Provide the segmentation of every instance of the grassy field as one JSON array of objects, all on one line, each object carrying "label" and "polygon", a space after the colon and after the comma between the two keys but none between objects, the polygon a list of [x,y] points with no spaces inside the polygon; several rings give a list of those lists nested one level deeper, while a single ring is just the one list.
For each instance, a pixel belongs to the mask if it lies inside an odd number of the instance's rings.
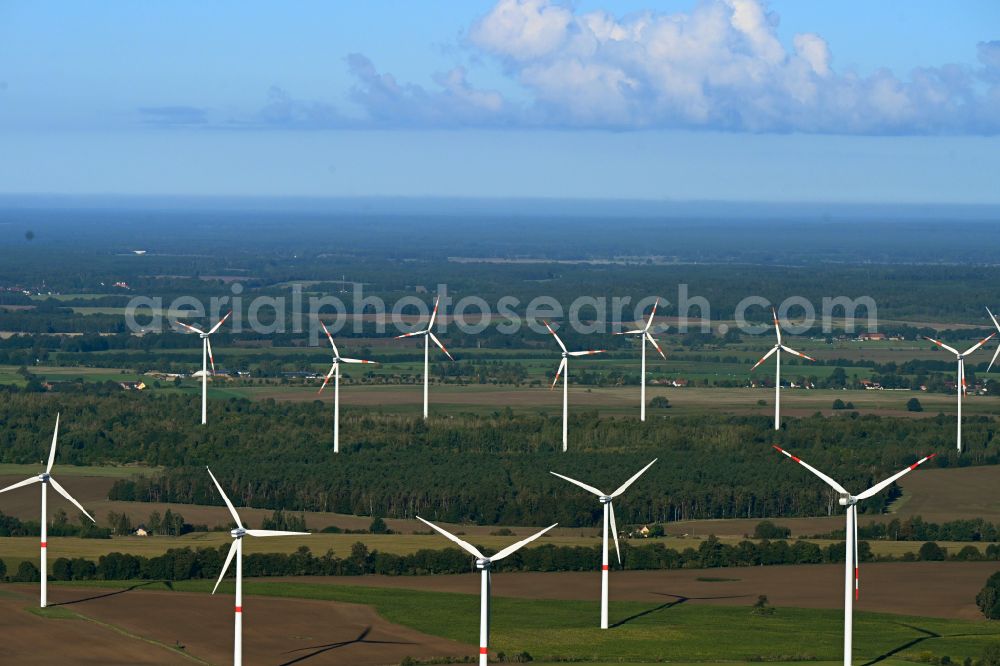
[{"label": "grassy field", "polygon": [[[595,626],[600,603],[594,602],[495,598],[492,607],[491,650],[515,653],[526,651],[539,660],[597,663],[718,662],[769,662],[836,661],[842,648],[842,611],[780,608],[771,616],[752,615],[748,606],[720,607],[697,606],[666,598],[663,603],[617,602],[612,606],[611,630],[601,632]],[[245,585],[247,612],[252,612],[254,595],[326,600],[372,605],[383,618],[425,633],[474,644],[478,630],[479,600],[477,595],[281,582],[248,581]],[[987,644],[1000,640],[1000,624],[868,613],[855,614],[855,658],[863,663],[888,658],[917,661],[928,656],[948,656],[960,662],[965,657],[978,658]],[[212,581],[173,582],[175,590],[210,592]],[[225,582],[225,594],[231,594],[231,584]],[[116,588],[122,583],[102,583]]]}]

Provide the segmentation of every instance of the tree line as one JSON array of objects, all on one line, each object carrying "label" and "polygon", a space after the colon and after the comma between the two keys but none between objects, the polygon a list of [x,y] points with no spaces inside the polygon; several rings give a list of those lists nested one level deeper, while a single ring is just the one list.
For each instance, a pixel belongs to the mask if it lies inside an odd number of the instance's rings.
[{"label": "tree line", "polygon": [[[356,542],[344,558],[330,551],[317,556],[306,545],[291,553],[253,553],[244,556],[244,575],[250,577],[285,576],[356,576],[374,574],[397,576],[455,574],[475,571],[474,563],[467,553],[456,548],[426,549],[403,555],[371,550],[362,542]],[[622,568],[632,570],[688,569],[843,563],[845,550],[843,542],[823,546],[807,541],[743,541],[737,544],[726,544],[711,536],[695,547],[679,550],[657,543],[634,545],[627,541],[622,543]],[[216,579],[225,560],[229,544],[215,548],[178,548],[154,557],[115,552],[100,557],[96,562],[85,558],[58,558],[53,563],[51,578],[55,580],[166,580]],[[534,571],[593,571],[600,563],[600,547],[543,545],[523,549],[493,566],[497,572]],[[984,553],[971,546],[951,555],[931,541],[918,550],[898,556],[874,556],[867,540],[859,543],[860,561],[904,561],[979,560],[1000,561],[1000,545],[990,544]],[[39,579],[38,569],[26,560],[9,580],[21,582]],[[0,577],[7,568],[0,560]],[[495,551],[480,548],[488,555]]]}]

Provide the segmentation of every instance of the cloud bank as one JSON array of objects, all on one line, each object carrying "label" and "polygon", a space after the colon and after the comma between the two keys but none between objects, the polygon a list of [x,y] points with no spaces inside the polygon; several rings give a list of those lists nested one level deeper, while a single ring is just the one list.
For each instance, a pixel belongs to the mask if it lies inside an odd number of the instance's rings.
[{"label": "cloud bank", "polygon": [[352,97],[376,124],[468,126],[512,125],[557,128],[595,128],[621,130],[676,128],[731,131],[866,134],[993,134],[1000,131],[1000,41],[978,44],[978,64],[916,68],[903,79],[885,68],[867,76],[835,69],[830,44],[818,33],[799,33],[788,47],[777,36],[778,16],[758,0],[704,0],[688,13],[643,12],[619,18],[606,11],[579,13],[571,6],[548,0],[501,0],[466,32],[466,45],[476,55],[496,59],[506,74],[528,91],[531,102],[515,106],[496,92],[475,89],[461,67],[437,78],[439,91],[397,82],[391,74],[379,73],[368,59],[357,54],[348,60],[357,81]]},{"label": "cloud bank", "polygon": [[593,129],[620,131],[676,129],[734,132],[866,135],[1000,135],[1000,40],[975,45],[977,63],[915,68],[903,77],[885,68],[868,75],[836,68],[831,45],[817,32],[798,33],[786,44],[778,38],[779,17],[761,0],[700,0],[691,11],[672,13],[645,11],[619,17],[606,10],[579,12],[573,5],[554,0],[498,0],[489,12],[468,27],[461,41],[470,61],[492,63],[523,92],[513,101],[497,91],[478,88],[462,65],[433,76],[429,87],[399,80],[392,73],[380,71],[368,56],[353,52],[343,60],[354,81],[346,97],[355,108],[343,110],[328,102],[298,99],[277,85],[269,90],[262,107],[247,117],[225,117],[188,106],[141,108],[145,122],[166,126],[195,125],[296,129],[377,128],[486,128]]}]

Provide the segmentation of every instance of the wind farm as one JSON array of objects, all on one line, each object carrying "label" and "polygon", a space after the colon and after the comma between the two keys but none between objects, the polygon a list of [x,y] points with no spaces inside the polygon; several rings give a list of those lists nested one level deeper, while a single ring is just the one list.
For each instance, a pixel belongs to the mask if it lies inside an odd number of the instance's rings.
[{"label": "wind farm", "polygon": [[1000,3],[798,3],[781,0],[679,0],[673,3],[542,0],[400,3],[111,3],[79,9],[15,1],[0,12],[0,259],[0,664],[63,665],[432,666],[446,664],[566,666],[1000,666],[1000,321],[994,312],[1000,280],[1000,38]]}]

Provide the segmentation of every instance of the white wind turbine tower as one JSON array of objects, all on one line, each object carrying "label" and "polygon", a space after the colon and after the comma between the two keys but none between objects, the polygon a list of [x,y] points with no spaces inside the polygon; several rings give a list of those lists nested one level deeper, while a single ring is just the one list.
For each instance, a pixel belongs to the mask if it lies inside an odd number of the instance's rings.
[{"label": "white wind turbine tower", "polygon": [[334,453],[339,453],[339,416],[340,410],[339,395],[340,373],[340,363],[363,364],[374,364],[377,362],[366,360],[341,357],[333,338],[323,322],[321,321],[321,325],[328,338],[333,350],[333,358],[331,368],[318,392],[321,393],[332,377],[334,381]]},{"label": "white wind turbine tower", "polygon": [[240,666],[242,662],[242,541],[244,536],[262,537],[304,535],[310,534],[303,532],[245,529],[233,505],[212,473],[210,469],[206,468],[233,518],[237,527],[230,532],[234,540],[229,551],[212,594],[216,591],[234,558],[236,559],[234,617],[235,622],[234,633],[234,666]]},{"label": "white wind turbine tower", "polygon": [[51,476],[55,458],[59,427],[59,414],[57,418],[49,455],[45,471],[40,474],[2,489],[0,493],[41,482],[40,554],[40,606],[44,608],[47,604],[47,487],[50,483],[54,489],[78,508],[85,515],[96,523],[95,519]]},{"label": "white wind turbine tower", "polygon": [[772,311],[776,336],[776,343],[751,369],[752,372],[772,355],[776,355],[775,403],[775,409],[774,430],[780,430],[780,367],[781,350],[794,355],[811,361],[815,361],[815,359],[782,344],[782,336],[778,320],[775,309],[772,306]]},{"label": "white wind turbine tower", "polygon": [[646,421],[646,341],[650,342],[665,361],[666,358],[664,353],[650,332],[658,303],[657,299],[648,320],[643,328],[616,333],[616,335],[639,335],[641,340],[641,410],[640,421]]},{"label": "white wind turbine tower", "polygon": [[474,546],[417,515],[418,519],[445,537],[458,545],[476,558],[476,566],[481,572],[480,634],[479,651],[479,666],[486,666],[488,662],[489,627],[491,611],[491,570],[492,564],[512,554],[527,544],[537,539],[558,524],[553,524],[529,537],[504,548],[490,557],[486,557]]},{"label": "white wind turbine tower", "polygon": [[210,342],[209,337],[220,329],[222,325],[231,315],[233,311],[230,311],[214,326],[207,333],[196,327],[182,322],[176,322],[181,326],[199,335],[203,342],[203,364],[201,373],[202,379],[202,425],[207,424],[207,397],[208,365],[210,361],[213,375],[215,371],[214,359]]},{"label": "white wind turbine tower", "polygon": [[965,374],[965,358],[978,349],[997,334],[992,334],[977,343],[964,352],[959,352],[955,349],[935,339],[925,336],[925,338],[940,347],[955,354],[957,361],[957,379],[956,383],[957,399],[957,452],[962,453],[962,396],[967,393],[967,388]]},{"label": "white wind turbine tower", "polygon": [[776,450],[803,466],[830,486],[839,496],[839,504],[846,507],[846,520],[845,535],[846,541],[845,564],[844,617],[844,652],[843,660],[844,666],[851,666],[852,658],[853,602],[859,595],[857,516],[857,503],[877,494],[905,475],[936,455],[931,454],[856,496],[852,495],[833,479],[812,467],[797,457],[775,445]]},{"label": "white wind turbine tower", "polygon": [[608,494],[601,491],[594,487],[555,472],[549,473],[572,483],[597,496],[603,507],[603,540],[602,563],[601,592],[601,606],[600,629],[608,629],[609,579],[609,545],[608,541],[609,523],[615,546],[619,564],[621,566],[621,560],[617,529],[613,505],[613,500],[622,494],[646,471],[659,459],[654,459],[612,493]]},{"label": "white wind turbine tower", "polygon": [[561,374],[563,378],[563,408],[562,431],[562,448],[564,452],[567,450],[568,442],[568,374],[568,358],[599,354],[607,350],[591,350],[570,352],[548,322],[543,322],[548,330],[554,337],[561,349],[561,354],[562,358],[557,370],[554,381],[550,390],[554,389],[559,380]]},{"label": "white wind turbine tower", "polygon": [[433,333],[433,329],[439,305],[439,297],[436,297],[435,304],[427,328],[423,330],[415,331],[401,335],[396,337],[396,339],[418,336],[424,336],[424,379],[423,402],[423,417],[426,421],[428,417],[429,369],[429,344],[431,339],[453,362],[454,359],[445,347]]}]

